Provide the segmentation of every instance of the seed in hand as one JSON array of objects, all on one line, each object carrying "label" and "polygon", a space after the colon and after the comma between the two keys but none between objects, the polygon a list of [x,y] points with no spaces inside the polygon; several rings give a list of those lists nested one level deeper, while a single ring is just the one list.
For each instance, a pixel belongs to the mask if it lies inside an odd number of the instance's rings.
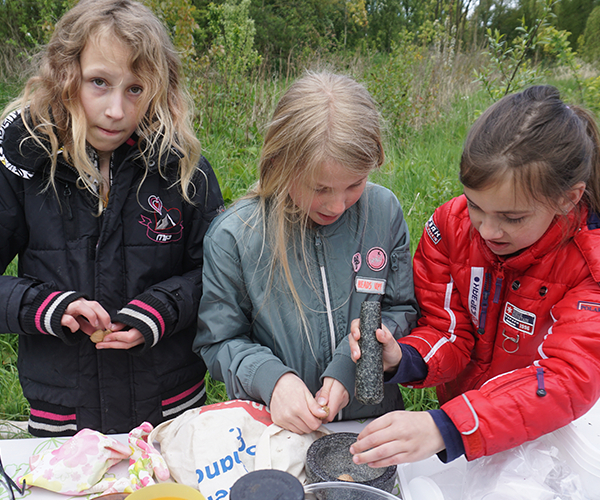
[{"label": "seed in hand", "polygon": [[98,343],[103,341],[105,336],[112,332],[109,330],[96,330],[90,337],[91,341],[94,343]]}]

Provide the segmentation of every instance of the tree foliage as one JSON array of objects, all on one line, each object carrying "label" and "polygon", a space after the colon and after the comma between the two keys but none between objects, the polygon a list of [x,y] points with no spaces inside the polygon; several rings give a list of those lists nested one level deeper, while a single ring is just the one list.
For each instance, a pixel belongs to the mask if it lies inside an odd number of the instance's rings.
[{"label": "tree foliage", "polygon": [[588,18],[583,36],[581,51],[585,59],[591,62],[600,62],[600,6],[593,9]]}]

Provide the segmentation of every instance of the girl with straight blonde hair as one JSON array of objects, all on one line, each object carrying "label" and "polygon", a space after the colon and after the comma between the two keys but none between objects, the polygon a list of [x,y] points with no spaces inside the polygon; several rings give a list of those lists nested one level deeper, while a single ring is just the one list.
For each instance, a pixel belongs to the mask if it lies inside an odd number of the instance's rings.
[{"label": "girl with straight blonde hair", "polygon": [[0,277],[0,333],[19,333],[19,374],[24,393],[30,404],[29,433],[38,436],[72,435],[84,427],[105,433],[126,432],[145,421],[157,424],[205,401],[204,364],[191,350],[201,286],[203,234],[224,203],[213,170],[200,153],[200,146],[191,127],[191,112],[182,83],[179,58],[162,23],[143,5],[131,0],[83,0],[62,17],[42,54],[38,73],[26,83],[23,94],[6,111],[0,134],[0,240],[0,264],[3,270],[18,255],[18,277]]},{"label": "girl with straight blonde hair", "polygon": [[417,317],[412,284],[408,230],[397,198],[387,189],[367,182],[369,174],[384,162],[378,109],[365,87],[348,77],[324,72],[308,74],[294,83],[279,101],[265,136],[260,162],[260,176],[256,187],[215,221],[205,240],[204,289],[198,316],[199,326],[193,349],[205,359],[212,377],[225,382],[229,397],[255,400],[269,405],[274,423],[298,433],[308,433],[334,418],[370,417],[403,406],[399,388],[389,387],[381,404],[363,405],[354,398],[355,370],[346,340],[351,320],[358,317],[363,300],[381,301],[383,321],[398,338],[409,332]]}]

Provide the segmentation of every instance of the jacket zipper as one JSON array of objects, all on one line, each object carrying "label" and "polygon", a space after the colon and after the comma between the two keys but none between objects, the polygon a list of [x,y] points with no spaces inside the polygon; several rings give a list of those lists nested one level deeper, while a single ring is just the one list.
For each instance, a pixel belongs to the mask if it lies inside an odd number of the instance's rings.
[{"label": "jacket zipper", "polygon": [[[526,380],[531,380],[532,377],[536,379],[536,390],[535,394],[539,397],[542,397],[546,395],[544,375],[543,368],[537,366],[536,373],[530,373],[520,374],[519,376],[508,381],[504,380],[498,382],[497,386],[487,392],[487,395],[490,396],[498,392],[504,390],[508,387],[516,383],[519,383]],[[484,389],[487,384],[501,377],[511,374],[517,370],[514,370],[498,375],[490,379],[483,383],[479,390]]]},{"label": "jacket zipper", "polygon": [[481,335],[484,333],[486,321],[488,302],[491,286],[491,273],[486,271],[485,275],[483,292],[482,297],[482,303],[480,316],[479,321],[479,326],[477,329],[477,333]]},{"label": "jacket zipper", "polygon": [[[326,308],[329,328],[331,351],[331,360],[333,358],[336,346],[336,338],[330,299],[328,288],[328,284],[325,269],[323,245],[319,233],[316,233],[315,240],[315,245],[317,252],[317,258],[320,270],[322,281]],[[342,412],[341,408],[337,415],[337,420],[342,421]]]},{"label": "jacket zipper", "polygon": [[63,194],[65,198],[65,204],[67,211],[69,220],[73,220],[73,215],[71,206],[70,201],[71,193],[72,195],[70,188],[68,184],[65,184]]},{"label": "jacket zipper", "polygon": [[317,257],[321,275],[324,295],[330,335],[331,353],[332,359],[336,346],[336,339],[332,313],[329,293],[328,290],[328,284],[325,270],[323,248],[321,239],[319,234],[317,232],[315,239],[315,244],[317,251]]},{"label": "jacket zipper", "polygon": [[[491,279],[492,281],[492,276],[491,272],[485,272],[484,289],[482,295],[482,303],[479,321],[479,326],[476,330],[478,334],[482,335],[485,330],[486,321],[488,304],[492,286]],[[497,305],[500,301],[504,276],[502,267],[500,266],[497,270],[498,274],[496,278],[492,302]]]}]

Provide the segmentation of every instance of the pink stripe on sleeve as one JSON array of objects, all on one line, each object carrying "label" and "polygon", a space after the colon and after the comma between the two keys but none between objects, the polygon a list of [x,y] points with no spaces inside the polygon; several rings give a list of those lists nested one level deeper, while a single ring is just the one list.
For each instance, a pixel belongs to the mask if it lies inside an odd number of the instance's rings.
[{"label": "pink stripe on sleeve", "polygon": [[56,421],[63,421],[76,420],[76,414],[67,415],[63,415],[37,410],[32,408],[30,411],[31,415],[38,417]]},{"label": "pink stripe on sleeve", "polygon": [[202,381],[195,385],[189,389],[181,393],[180,394],[170,398],[162,401],[162,406],[166,406],[176,402],[182,399],[196,391],[199,387],[203,385],[204,381],[203,379]]},{"label": "pink stripe on sleeve", "polygon": [[41,305],[36,312],[35,317],[35,327],[42,333],[49,334],[43,330],[41,326],[41,318],[44,311],[47,306],[52,300],[55,296],[60,294],[62,292],[53,292],[47,297]]},{"label": "pink stripe on sleeve", "polygon": [[157,310],[145,303],[141,301],[137,300],[132,300],[129,305],[134,305],[143,309],[151,314],[155,316],[161,327],[161,338],[165,331],[165,324],[163,319],[161,315]]}]

